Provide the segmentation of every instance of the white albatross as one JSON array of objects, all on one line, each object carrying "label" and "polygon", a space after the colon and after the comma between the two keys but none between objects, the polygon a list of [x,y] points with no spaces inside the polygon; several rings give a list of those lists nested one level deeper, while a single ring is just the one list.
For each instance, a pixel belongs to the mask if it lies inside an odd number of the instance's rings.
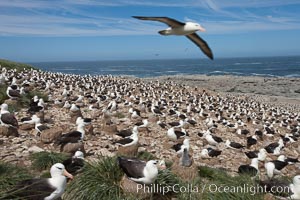
[{"label": "white albatross", "polygon": [[200,36],[195,33],[197,31],[205,32],[206,31],[200,24],[192,22],[188,22],[184,23],[168,17],[149,17],[137,16],[133,16],[133,18],[144,20],[158,21],[166,24],[170,27],[169,28],[159,31],[158,33],[162,35],[184,35],[200,48],[203,52],[206,55],[211,59],[213,60],[213,54],[210,48],[206,42]]},{"label": "white albatross", "polygon": [[157,177],[158,173],[158,170],[157,166],[158,162],[157,160],[151,160],[147,162],[134,158],[117,157],[117,161],[121,169],[122,169],[129,179],[138,183],[146,184],[150,184],[154,182]]},{"label": "white albatross", "polygon": [[15,188],[11,191],[7,193],[9,194],[6,198],[10,199],[13,198],[13,199],[18,198],[18,199],[23,197],[27,198],[30,197],[30,199],[39,199],[52,200],[60,198],[64,192],[67,184],[67,177],[71,179],[73,179],[73,175],[72,175],[66,170],[64,165],[60,163],[57,163],[52,166],[50,170],[51,178],[40,178],[30,179],[24,180],[17,184]]}]

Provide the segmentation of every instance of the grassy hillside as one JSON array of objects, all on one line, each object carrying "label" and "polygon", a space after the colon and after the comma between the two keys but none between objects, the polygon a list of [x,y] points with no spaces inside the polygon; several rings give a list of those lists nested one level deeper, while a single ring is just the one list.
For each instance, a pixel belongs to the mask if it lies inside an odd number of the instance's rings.
[{"label": "grassy hillside", "polygon": [[34,68],[34,67],[28,64],[20,63],[7,60],[3,59],[0,59],[0,63],[1,67],[4,67],[8,69],[17,69],[18,71],[24,69],[24,68],[29,69]]}]

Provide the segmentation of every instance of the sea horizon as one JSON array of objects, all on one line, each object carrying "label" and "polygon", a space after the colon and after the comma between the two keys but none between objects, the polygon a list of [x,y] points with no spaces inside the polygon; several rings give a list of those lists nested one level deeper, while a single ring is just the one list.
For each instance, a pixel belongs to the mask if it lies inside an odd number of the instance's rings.
[{"label": "sea horizon", "polygon": [[267,56],[265,57],[238,57],[232,58],[226,57],[222,58],[218,58],[212,61],[207,59],[199,58],[158,59],[116,60],[72,61],[61,61],[39,62],[30,62],[28,63],[40,69],[53,72],[60,72],[68,74],[73,74],[86,75],[86,74],[95,75],[133,76],[141,78],[162,76],[183,75],[225,75],[248,76],[279,77],[300,77],[300,56]]}]

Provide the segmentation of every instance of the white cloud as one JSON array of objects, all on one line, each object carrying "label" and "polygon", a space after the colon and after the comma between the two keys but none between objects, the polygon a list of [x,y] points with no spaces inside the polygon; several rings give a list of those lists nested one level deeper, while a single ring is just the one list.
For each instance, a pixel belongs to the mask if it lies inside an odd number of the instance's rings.
[{"label": "white cloud", "polygon": [[254,31],[263,31],[282,30],[289,30],[300,29],[300,24],[289,24],[291,23],[285,24],[280,24],[263,22],[259,22],[259,21],[255,22],[235,21],[220,21],[222,22],[214,23],[207,23],[205,24],[205,28],[207,29],[209,34],[218,34],[222,33],[223,34],[246,33]]},{"label": "white cloud", "polygon": [[215,11],[220,11],[220,9],[217,5],[213,0],[205,0],[204,2],[206,3],[208,7]]},{"label": "white cloud", "polygon": [[[150,1],[144,0],[118,0],[114,1],[108,0],[97,1],[93,0],[81,0],[77,1],[69,0],[56,1],[18,0],[13,1],[9,0],[0,0],[0,35],[17,35],[28,36],[32,35],[43,36],[93,36],[116,35],[136,35],[157,34],[157,31],[165,28],[166,26],[158,22],[147,22],[134,19],[129,16],[127,18],[121,17],[109,17],[105,16],[100,13],[92,12],[82,8],[82,6],[110,6],[135,6],[133,5],[144,6],[189,7],[191,15],[183,19],[186,21],[199,21],[208,30],[208,34],[238,33],[242,32],[268,30],[279,30],[300,29],[299,14],[284,13],[272,12],[265,15],[259,15],[249,11],[245,8],[255,7],[276,6],[298,3],[298,0],[267,0],[263,1],[259,0],[203,0],[189,0],[185,1],[177,0],[169,0],[165,1],[155,0]],[[208,12],[202,12],[196,13],[194,7],[198,7]],[[229,11],[228,8],[242,8],[237,12]],[[227,20],[222,19],[227,16]]]}]

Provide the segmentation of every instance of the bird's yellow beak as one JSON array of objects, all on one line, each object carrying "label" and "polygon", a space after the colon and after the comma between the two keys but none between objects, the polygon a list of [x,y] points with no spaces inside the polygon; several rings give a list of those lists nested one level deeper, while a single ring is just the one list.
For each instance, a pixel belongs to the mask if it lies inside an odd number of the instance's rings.
[{"label": "bird's yellow beak", "polygon": [[71,179],[72,181],[73,179],[73,175],[71,174],[66,170],[64,170],[63,173],[63,175]]}]

